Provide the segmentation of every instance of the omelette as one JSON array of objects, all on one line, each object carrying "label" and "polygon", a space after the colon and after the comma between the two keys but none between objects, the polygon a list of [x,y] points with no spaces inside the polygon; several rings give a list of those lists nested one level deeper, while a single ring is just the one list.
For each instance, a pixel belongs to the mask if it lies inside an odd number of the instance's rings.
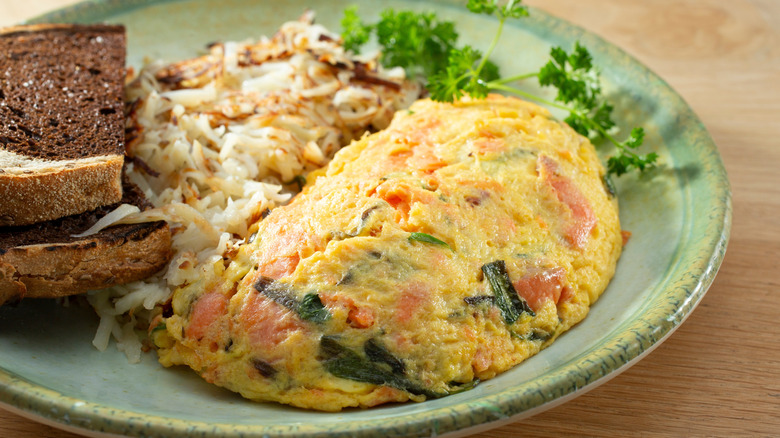
[{"label": "omelette", "polygon": [[540,351],[583,318],[610,281],[623,245],[616,200],[604,182],[605,171],[591,143],[537,105],[493,94],[482,101],[465,98],[452,104],[423,100],[396,114],[388,129],[368,135],[339,151],[327,167],[307,175],[308,184],[288,205],[274,209],[253,226],[253,235],[234,254],[209,266],[207,274],[175,291],[168,309],[151,325],[151,336],[163,366],[188,365],[207,381],[259,401],[274,401],[304,408],[335,411],[348,407],[370,407],[389,402],[420,401],[464,391],[507,370]]}]

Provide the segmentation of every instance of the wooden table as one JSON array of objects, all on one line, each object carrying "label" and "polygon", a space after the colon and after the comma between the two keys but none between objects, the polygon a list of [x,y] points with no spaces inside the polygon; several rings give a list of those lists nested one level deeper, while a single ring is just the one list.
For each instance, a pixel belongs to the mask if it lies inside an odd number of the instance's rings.
[{"label": "wooden table", "polygon": [[[709,292],[684,325],[651,354],[620,376],[576,399],[531,418],[476,435],[480,437],[555,436],[780,436],[780,0],[525,0],[529,3],[591,30],[629,52],[668,81],[683,96],[705,123],[721,152],[733,187],[733,228],[726,258]],[[0,26],[8,25],[50,9],[70,4],[74,0],[0,0]],[[76,437],[0,410],[0,437]]]}]

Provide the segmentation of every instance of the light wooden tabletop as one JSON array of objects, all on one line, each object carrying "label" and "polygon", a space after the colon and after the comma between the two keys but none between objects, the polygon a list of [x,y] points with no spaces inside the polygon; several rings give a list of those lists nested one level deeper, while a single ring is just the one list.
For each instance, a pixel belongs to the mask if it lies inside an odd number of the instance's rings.
[{"label": "light wooden tabletop", "polygon": [[[780,436],[780,0],[763,0],[526,0],[527,4],[537,6],[592,31],[629,52],[661,76],[686,99],[706,125],[719,148],[732,183],[734,212],[731,239],[723,265],[709,292],[687,321],[661,346],[623,374],[572,401],[528,419],[482,433],[474,437],[561,436]],[[69,4],[74,0],[0,0],[0,26],[9,25],[45,11]],[[0,437],[72,437],[76,436],[0,410]]]}]

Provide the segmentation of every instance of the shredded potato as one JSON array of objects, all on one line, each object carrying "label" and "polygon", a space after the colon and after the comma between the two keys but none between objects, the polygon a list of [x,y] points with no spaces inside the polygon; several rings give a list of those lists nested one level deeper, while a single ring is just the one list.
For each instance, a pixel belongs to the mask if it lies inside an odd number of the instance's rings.
[{"label": "shredded potato", "polygon": [[251,226],[267,210],[287,202],[307,173],[325,165],[341,147],[369,132],[387,127],[395,111],[407,107],[420,96],[420,85],[406,79],[402,69],[383,70],[374,59],[358,59],[345,52],[338,36],[313,23],[313,14],[309,11],[297,21],[285,23],[274,36],[256,41],[215,43],[205,56],[167,65],[156,63],[145,66],[126,87],[127,111],[127,148],[131,163],[127,174],[142,190],[156,208],[121,218],[120,223],[165,219],[172,225],[174,255],[167,268],[150,279],[91,293],[88,299],[102,319],[93,344],[105,350],[112,335],[131,362],[140,360],[140,344],[132,329],[145,329],[169,299],[172,289],[198,280],[201,268],[231,253],[252,234]]}]

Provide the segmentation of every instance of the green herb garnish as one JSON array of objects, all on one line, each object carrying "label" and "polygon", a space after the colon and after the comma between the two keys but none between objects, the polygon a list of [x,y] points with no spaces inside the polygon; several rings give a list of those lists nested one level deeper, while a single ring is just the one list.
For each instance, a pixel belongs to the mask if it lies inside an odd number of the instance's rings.
[{"label": "green herb garnish", "polygon": [[357,14],[357,7],[346,8],[341,24],[343,29],[342,37],[345,48],[356,52],[374,36],[382,49],[381,63],[387,67],[396,66],[403,67],[411,75],[431,75],[446,65],[449,52],[454,49],[458,36],[453,23],[448,21],[438,21],[434,12],[420,13],[387,9],[381,12],[380,19],[376,24],[364,24]]},{"label": "green herb garnish", "polygon": [[401,372],[394,370],[385,363],[374,361],[341,344],[334,336],[322,336],[320,343],[320,350],[325,359],[323,363],[327,371],[335,376],[351,380],[381,385],[385,385],[404,390],[414,394],[423,394],[430,397],[443,396],[432,392],[412,382]]},{"label": "green herb garnish", "polygon": [[254,283],[254,288],[260,293],[279,304],[297,313],[301,319],[319,323],[324,322],[330,318],[331,314],[323,304],[317,293],[308,293],[300,300],[296,300],[295,293],[286,283],[279,282],[267,277],[261,277]]},{"label": "green herb garnish", "polygon": [[402,374],[405,372],[405,366],[403,362],[392,354],[385,346],[375,339],[371,338],[364,345],[364,351],[369,360],[376,363],[383,363],[387,365],[393,373]]},{"label": "green herb garnish", "polygon": [[527,313],[532,316],[535,316],[535,312],[531,309],[525,300],[519,296],[510,279],[503,259],[485,264],[481,268],[489,284],[495,298],[495,303],[501,312],[505,322],[510,325],[517,321],[522,313]]},{"label": "green herb garnish", "polygon": [[[633,128],[628,138],[620,142],[614,135],[615,123],[612,118],[613,107],[602,95],[600,75],[588,50],[577,42],[570,53],[560,47],[553,47],[550,52],[550,60],[538,70],[501,78],[497,66],[488,60],[496,48],[506,20],[528,16],[528,11],[520,0],[468,0],[467,7],[473,13],[497,16],[499,22],[495,36],[485,54],[468,45],[458,48],[457,35],[452,22],[436,21],[434,13],[396,12],[390,9],[383,12],[379,22],[373,25],[361,23],[355,8],[347,10],[343,21],[345,46],[353,51],[369,41],[373,31],[384,52],[383,64],[405,67],[411,75],[422,74],[427,82],[427,88],[433,100],[451,102],[467,95],[477,98],[485,98],[489,92],[502,92],[516,95],[568,112],[564,121],[581,134],[594,140],[605,139],[616,147],[617,153],[607,159],[607,173],[619,176],[633,169],[641,171],[653,166],[658,157],[655,153],[640,155],[634,151],[643,144],[644,130],[640,127]],[[543,86],[554,87],[558,92],[553,101],[508,84],[535,78]]]},{"label": "green herb garnish", "polygon": [[429,398],[438,398],[472,388],[478,384],[478,380],[462,384],[454,382],[444,391],[434,391],[410,380],[405,374],[405,368],[402,361],[394,356],[381,344],[373,338],[364,343],[362,354],[357,351],[343,345],[336,336],[325,335],[320,339],[320,351],[325,369],[335,376],[346,379],[380,385],[385,385],[410,392],[417,395],[424,395]]},{"label": "green herb garnish", "polygon": [[331,314],[323,304],[318,294],[314,293],[308,293],[302,299],[297,308],[298,313],[302,319],[318,323],[324,322],[330,318]]},{"label": "green herb garnish", "polygon": [[410,242],[415,241],[443,246],[452,249],[449,244],[429,234],[418,232],[413,232],[409,235],[408,239]]},{"label": "green herb garnish", "polygon": [[369,42],[374,26],[363,24],[357,12],[359,7],[353,6],[344,10],[344,14],[341,22],[343,46],[347,50],[358,52],[361,46]]}]

